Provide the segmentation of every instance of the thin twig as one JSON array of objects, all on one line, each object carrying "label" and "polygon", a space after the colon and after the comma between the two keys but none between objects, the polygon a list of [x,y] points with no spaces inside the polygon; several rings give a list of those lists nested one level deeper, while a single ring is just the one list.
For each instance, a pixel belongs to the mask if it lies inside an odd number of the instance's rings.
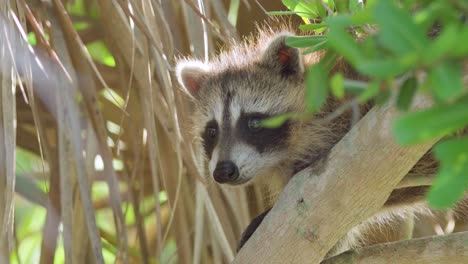
[{"label": "thin twig", "polygon": [[219,31],[219,29],[212,23],[210,19],[205,16],[191,0],[184,0],[196,14],[212,28],[219,38],[220,37],[224,42],[228,43],[229,41],[229,36],[227,36]]},{"label": "thin twig", "polygon": [[327,115],[322,119],[318,120],[318,122],[323,122],[325,123],[330,122],[342,115],[345,112],[354,106],[354,105],[359,104],[359,100],[358,98],[354,98],[352,99],[347,101],[343,104],[339,106],[336,110]]},{"label": "thin twig", "polygon": [[57,55],[50,45],[50,44],[47,40],[44,33],[35,17],[29,7],[24,1],[25,0],[21,0],[20,2],[26,14],[26,16],[31,25],[33,31],[38,39],[40,43],[43,43],[45,48],[51,57],[59,66],[66,76],[71,83],[71,79],[72,80],[70,75],[66,69]]},{"label": "thin twig", "polygon": [[258,6],[266,15],[270,16],[270,14],[268,14],[268,12],[258,0],[255,0],[255,1]]},{"label": "thin twig", "polygon": [[320,1],[322,5],[327,11],[329,16],[332,16],[334,13],[334,11],[330,9],[330,7],[322,0],[320,0]]},{"label": "thin twig", "polygon": [[242,2],[246,7],[249,12],[251,10],[251,6],[249,2],[247,1],[249,0],[242,0]]},{"label": "thin twig", "polygon": [[[151,43],[153,47],[155,47],[160,54],[164,54],[164,52],[161,47],[155,39],[153,35],[150,31],[146,24],[140,21],[130,10],[126,4],[123,0],[117,0],[118,3],[124,13],[132,19],[132,20],[147,38]],[[163,60],[166,65],[166,67],[170,69],[172,68],[168,61],[167,60]],[[140,13],[138,8],[134,8],[135,11],[139,17],[144,17]]]}]

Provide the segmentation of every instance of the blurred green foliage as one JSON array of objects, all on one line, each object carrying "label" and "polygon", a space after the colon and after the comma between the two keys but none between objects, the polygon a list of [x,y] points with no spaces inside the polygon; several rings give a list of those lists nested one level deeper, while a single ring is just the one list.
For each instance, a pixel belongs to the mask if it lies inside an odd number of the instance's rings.
[{"label": "blurred green foliage", "polygon": [[[397,1],[375,0],[362,1],[354,0],[282,0],[283,4],[290,9],[292,13],[300,16],[305,23],[298,28],[314,32],[310,36],[290,37],[287,41],[288,45],[305,49],[304,53],[327,49],[327,53],[335,53],[341,56],[347,61],[361,74],[367,78],[368,82],[358,82],[345,79],[338,73],[328,78],[328,71],[321,62],[312,66],[307,73],[306,101],[309,114],[318,111],[325,101],[329,89],[335,97],[343,98],[345,91],[357,97],[361,103],[370,100],[380,104],[387,101],[392,93],[396,94],[396,103],[399,109],[405,112],[394,124],[393,132],[398,143],[406,145],[419,143],[444,136],[445,140],[434,147],[435,153],[441,164],[433,186],[428,194],[430,206],[441,208],[453,206],[462,196],[468,184],[468,151],[467,138],[451,137],[456,132],[468,126],[468,96],[466,87],[463,87],[463,65],[468,56],[468,2],[461,0],[401,0]],[[409,110],[414,96],[417,91],[427,93],[436,101],[432,107],[416,112]],[[280,124],[285,120],[284,116],[268,121],[272,124]],[[283,15],[289,12],[272,12],[273,15]]]}]

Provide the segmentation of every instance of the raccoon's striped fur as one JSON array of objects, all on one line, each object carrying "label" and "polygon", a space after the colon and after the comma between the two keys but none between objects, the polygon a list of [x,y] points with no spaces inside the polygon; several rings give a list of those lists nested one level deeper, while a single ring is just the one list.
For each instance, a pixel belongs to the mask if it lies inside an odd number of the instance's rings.
[{"label": "raccoon's striped fur", "polygon": [[[200,151],[198,166],[202,175],[209,175],[223,185],[239,185],[251,182],[254,178],[283,177],[287,180],[303,167],[309,166],[322,157],[350,130],[352,114],[347,112],[329,123],[295,120],[290,120],[278,128],[270,129],[257,126],[262,119],[284,113],[305,111],[304,72],[308,65],[318,62],[321,57],[320,52],[304,57],[298,49],[289,47],[285,44],[285,39],[294,34],[287,30],[262,29],[256,37],[234,45],[229,50],[221,52],[218,57],[205,64],[197,60],[187,59],[179,61],[177,67],[177,77],[187,94],[192,97],[195,105],[193,116],[195,142]],[[423,207],[414,206],[423,198],[426,187],[395,189],[382,212],[350,231],[335,247],[330,255],[343,251],[358,244],[361,232],[372,226],[390,222],[392,218],[410,214],[415,210],[429,211]],[[428,153],[410,173],[418,175],[433,174],[438,166]],[[320,118],[333,111],[341,103],[331,98],[316,117]],[[359,78],[345,63],[339,63],[333,71],[342,71],[347,78]],[[263,217],[254,221],[245,234],[241,244],[245,242],[261,221]]]}]

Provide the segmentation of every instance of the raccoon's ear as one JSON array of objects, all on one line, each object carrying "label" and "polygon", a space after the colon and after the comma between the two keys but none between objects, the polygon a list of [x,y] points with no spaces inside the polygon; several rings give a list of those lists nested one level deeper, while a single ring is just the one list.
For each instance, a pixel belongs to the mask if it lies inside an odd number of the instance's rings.
[{"label": "raccoon's ear", "polygon": [[262,55],[261,63],[279,71],[283,76],[287,77],[296,75],[300,75],[304,72],[304,68],[301,55],[299,49],[287,46],[285,42],[286,38],[294,35],[290,33],[280,33],[272,38],[266,48]]},{"label": "raccoon's ear", "polygon": [[208,70],[207,65],[199,61],[184,61],[178,63],[176,67],[176,72],[177,78],[179,82],[182,86],[187,94],[194,98],[199,91],[201,87],[201,81],[203,77],[207,74]]}]

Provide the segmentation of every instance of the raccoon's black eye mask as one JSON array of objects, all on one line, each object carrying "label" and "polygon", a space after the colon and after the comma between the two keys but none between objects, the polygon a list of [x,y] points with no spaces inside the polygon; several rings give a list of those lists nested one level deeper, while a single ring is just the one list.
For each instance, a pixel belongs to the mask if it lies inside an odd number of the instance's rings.
[{"label": "raccoon's black eye mask", "polygon": [[211,156],[215,146],[216,146],[218,140],[219,134],[219,127],[216,121],[217,120],[212,120],[207,123],[207,124],[202,134],[203,144],[204,149],[207,156],[207,157],[211,159]]},{"label": "raccoon's black eye mask", "polygon": [[[263,113],[241,113],[241,114],[234,128],[228,127],[229,133],[224,133],[225,136],[232,137],[225,142],[239,141],[243,142],[253,147],[260,153],[276,150],[287,147],[287,142],[290,135],[290,122],[286,122],[282,126],[275,128],[267,128],[260,126],[261,121],[271,116]],[[215,147],[223,136],[221,133],[219,124],[213,119],[207,123],[203,132],[202,131],[203,146],[206,155],[210,160]],[[226,141],[226,137],[222,141]]]}]

